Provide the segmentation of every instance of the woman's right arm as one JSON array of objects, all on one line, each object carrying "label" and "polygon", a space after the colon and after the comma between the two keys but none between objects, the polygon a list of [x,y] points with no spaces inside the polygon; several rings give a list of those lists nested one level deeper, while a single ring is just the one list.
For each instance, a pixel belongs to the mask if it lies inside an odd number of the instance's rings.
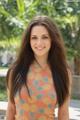
[{"label": "woman's right arm", "polygon": [[16,112],[15,104],[13,103],[9,100],[8,101],[8,105],[6,115],[6,120],[15,120],[15,116]]},{"label": "woman's right arm", "polygon": [[8,72],[9,77],[8,75],[8,78],[7,88],[8,100],[8,104],[6,114],[6,120],[15,120],[15,116],[16,112],[15,102],[12,102],[10,98],[11,86],[12,75],[12,71]]}]

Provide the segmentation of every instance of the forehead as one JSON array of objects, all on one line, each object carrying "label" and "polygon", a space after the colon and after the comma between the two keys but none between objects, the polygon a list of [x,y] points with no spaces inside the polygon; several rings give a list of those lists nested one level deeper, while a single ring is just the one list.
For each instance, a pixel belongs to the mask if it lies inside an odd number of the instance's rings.
[{"label": "forehead", "polygon": [[31,31],[31,35],[34,34],[40,34],[41,33],[48,34],[48,32],[47,28],[43,25],[35,25],[37,26],[33,26]]}]

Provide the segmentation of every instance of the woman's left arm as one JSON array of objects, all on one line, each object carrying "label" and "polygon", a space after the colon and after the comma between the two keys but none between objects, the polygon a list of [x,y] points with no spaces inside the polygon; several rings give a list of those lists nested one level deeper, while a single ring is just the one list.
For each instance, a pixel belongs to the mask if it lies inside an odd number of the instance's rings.
[{"label": "woman's left arm", "polygon": [[69,88],[70,94],[61,107],[58,108],[58,120],[69,120],[69,106],[70,102],[71,90],[72,79],[72,75],[70,70],[68,70],[69,79],[70,83],[70,87]]},{"label": "woman's left arm", "polygon": [[67,99],[64,104],[60,107],[58,109],[58,120],[69,120],[69,99]]}]

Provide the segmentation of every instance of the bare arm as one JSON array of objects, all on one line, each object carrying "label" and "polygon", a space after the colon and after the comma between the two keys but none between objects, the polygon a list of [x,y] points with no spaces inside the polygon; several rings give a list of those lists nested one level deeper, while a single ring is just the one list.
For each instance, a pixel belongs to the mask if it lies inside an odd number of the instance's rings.
[{"label": "bare arm", "polygon": [[6,115],[6,120],[15,120],[16,109],[15,108],[15,104],[13,103],[9,100],[8,101],[8,105]]},{"label": "bare arm", "polygon": [[58,120],[69,120],[69,99],[67,99],[64,104],[60,107],[59,106],[58,113]]},{"label": "bare arm", "polygon": [[[58,112],[58,120],[69,120],[69,106],[70,100],[70,96],[69,96],[61,107],[59,107]],[[71,90],[72,78],[71,71],[69,70],[68,72],[70,84],[70,88],[69,89],[71,95]]]},{"label": "bare arm", "polygon": [[12,74],[11,76],[12,72],[13,71],[10,71],[9,78],[8,86],[7,90],[8,96],[8,104],[6,114],[6,120],[15,120],[16,109],[15,104],[16,103],[11,102],[10,98],[11,86],[11,80]]}]

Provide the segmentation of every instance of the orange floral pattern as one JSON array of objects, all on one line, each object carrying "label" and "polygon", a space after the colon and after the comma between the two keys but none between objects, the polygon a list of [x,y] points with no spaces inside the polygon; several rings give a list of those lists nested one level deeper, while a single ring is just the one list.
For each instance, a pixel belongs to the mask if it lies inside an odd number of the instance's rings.
[{"label": "orange floral pattern", "polygon": [[50,71],[46,66],[46,69],[42,69],[42,71],[39,67],[39,66],[32,65],[29,70],[27,78],[28,80],[28,86],[31,97],[29,97],[25,86],[22,87],[20,96],[19,97],[19,92],[16,93],[15,98],[16,112],[15,119],[18,120],[54,120],[54,112],[57,102],[57,98],[54,85],[52,78],[52,76]]}]

